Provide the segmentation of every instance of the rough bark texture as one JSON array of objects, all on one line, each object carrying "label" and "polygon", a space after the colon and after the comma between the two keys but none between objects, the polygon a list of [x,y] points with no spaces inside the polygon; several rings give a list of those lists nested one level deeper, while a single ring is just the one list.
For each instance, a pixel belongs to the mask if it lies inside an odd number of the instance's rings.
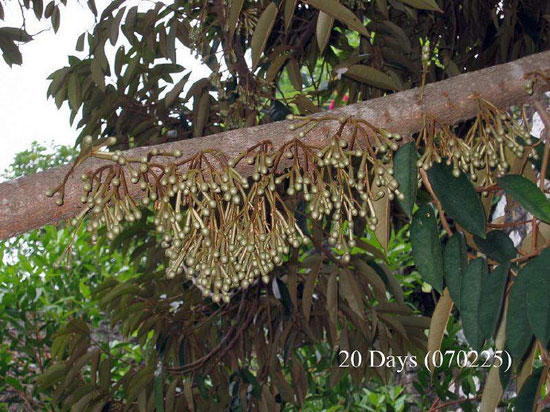
[{"label": "rough bark texture", "polygon": [[[375,125],[406,136],[419,130],[422,126],[423,113],[429,113],[449,125],[474,116],[477,112],[476,97],[485,98],[500,107],[523,104],[529,98],[525,90],[525,77],[529,72],[550,70],[550,52],[543,52],[509,63],[457,76],[447,80],[427,85],[425,89],[423,102],[419,101],[420,89],[413,89],[352,105],[331,112],[330,114],[352,116],[367,120]],[[45,191],[58,185],[67,172],[68,166],[57,167],[43,172],[0,184],[0,240],[75,216],[84,207],[80,201],[81,191],[80,177],[84,172],[93,170],[106,161],[89,159],[77,168],[67,182],[64,206],[56,206],[54,199],[45,196]],[[229,157],[233,157],[259,141],[269,140],[277,147],[298,134],[288,130],[289,121],[284,121],[249,128],[236,130],[195,139],[164,144],[157,146],[161,151],[181,150],[185,158],[207,148],[219,148]],[[303,139],[310,144],[322,144],[337,128],[337,122],[323,122]],[[126,152],[127,156],[137,157],[148,152],[151,148],[143,147]],[[138,197],[142,194],[134,184],[131,191]],[[241,167],[243,174],[248,172],[244,163]]]}]

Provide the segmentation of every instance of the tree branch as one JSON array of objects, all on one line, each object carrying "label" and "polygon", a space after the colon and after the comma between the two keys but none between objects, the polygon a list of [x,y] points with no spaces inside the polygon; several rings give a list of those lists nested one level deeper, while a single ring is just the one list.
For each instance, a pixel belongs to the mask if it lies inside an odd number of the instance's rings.
[{"label": "tree branch", "polygon": [[[485,98],[500,107],[522,104],[529,100],[525,87],[525,77],[528,73],[547,70],[550,65],[550,50],[520,59],[516,61],[461,75],[425,86],[423,103],[419,103],[420,90],[416,88],[345,107],[330,114],[351,116],[364,119],[378,126],[406,136],[421,129],[424,113],[428,113],[443,122],[450,124],[475,116],[478,108],[476,97]],[[54,200],[45,196],[45,191],[60,183],[70,166],[54,168],[44,172],[0,184],[0,240],[75,216],[84,206],[80,200],[82,190],[80,176],[85,172],[94,170],[107,162],[97,159],[89,159],[78,166],[67,182],[65,193],[65,203],[58,207]],[[297,132],[289,132],[289,121],[284,121],[231,131],[195,139],[157,145],[161,151],[172,151],[178,148],[186,158],[202,150],[215,147],[223,151],[229,158],[233,157],[259,141],[271,140],[276,148],[295,136]],[[303,138],[308,144],[321,145],[339,126],[338,122],[323,122]],[[148,153],[150,146],[129,150],[128,156],[139,157]],[[137,198],[143,195],[136,185],[131,185],[129,189],[131,194]],[[251,173],[250,166],[245,164],[238,166],[243,174]]]}]

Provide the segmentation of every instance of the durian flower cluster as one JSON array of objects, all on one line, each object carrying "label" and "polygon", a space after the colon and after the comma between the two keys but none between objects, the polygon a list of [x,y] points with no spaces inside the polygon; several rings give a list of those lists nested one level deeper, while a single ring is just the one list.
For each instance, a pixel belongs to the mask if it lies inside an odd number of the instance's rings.
[{"label": "durian flower cluster", "polygon": [[[83,175],[83,212],[72,221],[75,226],[84,223],[95,239],[100,227],[105,227],[107,238],[113,239],[122,232],[124,222],[133,222],[142,218],[141,207],[152,207],[156,231],[168,262],[165,272],[168,278],[182,277],[190,280],[215,302],[228,302],[234,290],[247,288],[256,281],[269,282],[271,272],[288,258],[290,250],[310,243],[309,230],[298,222],[304,212],[312,223],[319,222],[328,229],[327,242],[344,265],[350,262],[350,250],[355,247],[354,222],[360,216],[373,231],[379,222],[373,203],[383,198],[404,198],[393,175],[393,154],[399,147],[401,136],[373,125],[362,119],[328,116],[301,118],[290,116],[290,130],[299,132],[295,138],[275,149],[269,141],[260,142],[233,159],[228,159],[219,149],[204,150],[184,160],[180,151],[165,153],[154,149],[142,158],[128,158],[121,151],[108,152],[101,150],[102,146],[115,143],[113,139],[92,148],[90,138],[83,142],[84,155],[108,159],[111,163]],[[456,175],[464,171],[477,185],[491,185],[495,176],[505,173],[509,166],[507,154],[535,156],[525,116],[513,117],[484,101],[480,101],[480,112],[463,140],[456,136],[448,126],[428,118],[416,141],[420,156],[416,165],[425,169],[444,159],[453,166]],[[305,135],[320,123],[327,121],[338,122],[337,129],[324,147],[314,147],[304,142]],[[64,183],[48,193],[62,202]],[[136,185],[142,192],[141,201],[135,200],[129,185]],[[239,173],[243,162],[251,172],[248,178]],[[297,201],[305,204],[302,213],[295,206]]]}]

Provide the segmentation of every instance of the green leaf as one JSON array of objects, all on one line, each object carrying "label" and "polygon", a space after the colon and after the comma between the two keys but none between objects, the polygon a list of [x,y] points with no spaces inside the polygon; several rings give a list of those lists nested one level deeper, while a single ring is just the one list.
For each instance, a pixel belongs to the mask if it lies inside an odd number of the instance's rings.
[{"label": "green leaf", "polygon": [[252,385],[252,393],[255,398],[256,396],[256,399],[260,399],[261,395],[261,388],[255,376],[246,368],[239,369],[239,373],[244,382],[249,384]]},{"label": "green leaf", "polygon": [[436,163],[428,170],[428,177],[431,185],[435,193],[440,201],[445,212],[470,233],[477,235],[482,238],[485,238],[485,214],[483,206],[475,189],[467,177],[462,172],[458,177],[454,177],[452,173],[452,167],[443,163]]},{"label": "green leaf", "polygon": [[[540,173],[544,157],[544,149],[545,145],[540,143],[536,144],[540,141],[535,136],[531,136],[534,146],[533,147],[538,155],[536,159],[534,158],[529,158],[530,161]],[[546,176],[550,176],[550,161],[546,168]],[[525,144],[524,140],[520,138],[521,144]]]},{"label": "green leaf", "polygon": [[155,402],[156,412],[164,412],[164,404],[163,383],[163,379],[162,375],[160,375],[155,377],[154,382],[154,392]]},{"label": "green leaf", "polygon": [[460,305],[462,281],[468,262],[466,253],[467,249],[464,237],[459,231],[449,238],[446,245],[443,256],[444,276],[446,285],[449,289],[449,293],[457,308],[460,309]]},{"label": "green leaf", "polygon": [[514,358],[519,359],[523,357],[531,342],[533,335],[529,323],[527,312],[527,300],[528,276],[530,275],[521,270],[515,280],[509,296],[509,302],[506,329],[506,349]]},{"label": "green leaf", "polygon": [[349,29],[357,31],[363,35],[368,37],[368,32],[361,20],[350,10],[336,0],[307,0],[307,4],[308,4],[333,17],[346,24]]},{"label": "green leaf", "polygon": [[418,9],[430,10],[442,12],[435,0],[402,0],[403,2],[404,3]]},{"label": "green leaf", "polygon": [[186,75],[179,81],[178,82],[171,91],[167,93],[165,99],[165,103],[167,108],[171,106],[175,100],[181,93],[189,77],[190,76]]},{"label": "green leaf", "polygon": [[95,58],[91,60],[90,67],[91,75],[93,80],[100,90],[104,92],[105,90],[105,81],[104,74],[102,70],[101,65],[98,59],[96,58]]},{"label": "green leaf", "polygon": [[277,6],[272,1],[263,12],[258,20],[252,36],[250,45],[252,56],[252,68],[255,69],[259,62],[260,57],[265,47],[272,30],[277,14]]},{"label": "green leaf", "polygon": [[413,258],[418,270],[425,281],[441,292],[443,288],[443,263],[442,250],[439,235],[439,231],[435,216],[435,213],[431,205],[427,204],[419,209],[415,214],[412,221],[410,231],[411,242]]},{"label": "green leaf", "polygon": [[514,405],[514,412],[533,412],[536,401],[540,395],[539,393],[540,381],[542,377],[543,367],[540,367],[533,371],[533,372],[525,382],[520,391]]},{"label": "green leaf", "polygon": [[[284,308],[285,315],[287,318],[291,316],[292,312],[293,312],[294,306],[290,297],[289,291],[286,285],[283,281],[278,278],[274,278],[273,283],[273,287],[274,293],[278,298],[281,302]],[[276,290],[279,290],[277,295]]]},{"label": "green leaf", "polygon": [[397,200],[403,210],[410,219],[412,216],[412,212],[416,197],[418,185],[418,174],[416,164],[418,157],[414,142],[409,142],[400,147],[395,154],[393,163],[394,171],[394,176],[399,184],[399,191],[404,195],[404,200]]},{"label": "green leaf", "polygon": [[69,79],[68,88],[68,95],[70,106],[73,111],[77,111],[79,108],[82,102],[81,87],[79,79],[77,73],[72,73]]},{"label": "green leaf", "polygon": [[60,14],[59,7],[57,6],[55,6],[51,17],[52,25],[53,28],[55,33],[58,31],[60,23]]},{"label": "green leaf", "polygon": [[482,281],[487,275],[487,261],[483,258],[477,258],[470,262],[466,269],[462,282],[460,301],[461,312],[461,319],[465,336],[473,350],[481,350],[484,340],[484,334],[480,327],[478,319],[479,319],[480,305],[482,294]]},{"label": "green leaf", "polygon": [[62,378],[65,376],[69,368],[65,363],[56,363],[48,368],[44,373],[37,377],[37,382],[40,387],[44,389],[52,386],[58,382]]},{"label": "green leaf", "polygon": [[474,236],[475,242],[486,256],[500,263],[508,262],[516,257],[517,252],[512,241],[509,236],[502,231],[496,230],[487,233],[485,240],[477,236]]},{"label": "green leaf", "polygon": [[486,274],[482,280],[480,301],[479,308],[479,326],[485,338],[489,339],[495,334],[499,318],[502,310],[503,304],[504,293],[508,277],[508,273],[510,268],[510,263],[506,262],[501,264],[491,272]]},{"label": "green leaf", "polygon": [[399,88],[392,78],[386,74],[380,71],[369,66],[359,64],[355,64],[348,68],[348,70],[343,74],[357,81],[368,84],[375,87],[383,89],[392,90],[398,90]]},{"label": "green leaf", "polygon": [[84,44],[86,33],[86,31],[79,36],[77,40],[76,47],[75,47],[77,51],[83,51],[84,49]]},{"label": "green leaf", "polygon": [[25,43],[30,41],[34,38],[24,30],[19,28],[13,27],[0,27],[0,36],[8,40],[16,41]]},{"label": "green leaf", "polygon": [[529,180],[519,175],[508,175],[498,179],[499,184],[503,190],[521,204],[526,210],[539,219],[549,223],[550,221],[550,202],[535,184]]},{"label": "green leaf", "polygon": [[109,37],[109,39],[110,43],[114,46],[116,44],[120,30],[120,24],[125,11],[125,7],[124,7],[119,10],[117,14],[111,22]]},{"label": "green leaf", "polygon": [[550,249],[545,249],[539,256],[531,260],[521,271],[523,275],[528,279],[527,294],[527,314],[532,331],[546,348],[550,340],[550,307],[549,303],[550,289]]},{"label": "green leaf", "polygon": [[317,256],[310,256],[303,261],[302,266],[311,270],[306,274],[306,280],[304,286],[302,298],[302,308],[306,321],[309,322],[310,318],[313,295],[316,283],[323,260],[322,256],[315,255]]}]

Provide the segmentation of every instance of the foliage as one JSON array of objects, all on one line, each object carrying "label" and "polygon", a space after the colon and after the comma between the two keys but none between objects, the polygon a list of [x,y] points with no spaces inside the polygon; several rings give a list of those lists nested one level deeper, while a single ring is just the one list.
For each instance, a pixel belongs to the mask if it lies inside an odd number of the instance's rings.
[{"label": "foliage", "polygon": [[[76,320],[89,322],[100,336],[111,338],[115,337],[105,324],[104,317],[91,297],[91,291],[101,283],[107,273],[116,273],[122,280],[133,276],[129,258],[115,251],[111,251],[104,241],[92,247],[89,236],[83,229],[74,234],[72,228],[47,226],[41,229],[0,242],[0,253],[2,260],[0,271],[0,362],[0,390],[2,402],[32,411],[52,407],[52,393],[36,386],[36,377],[42,374],[52,363],[53,342],[57,332],[67,321]],[[34,142],[31,149],[18,154],[5,177],[16,177],[71,160],[73,151],[66,147],[59,147],[49,150]],[[70,268],[58,267],[55,263],[74,235],[74,259]]]},{"label": "foliage", "polygon": [[76,150],[70,147],[51,144],[49,148],[33,140],[30,149],[17,153],[10,167],[4,173],[4,178],[9,179],[13,179],[42,171],[64,164],[73,160],[77,154]]},{"label": "foliage", "polygon": [[[52,338],[53,364],[38,380],[59,406],[76,409],[221,410],[300,408],[318,401],[321,408],[406,407],[398,385],[383,392],[378,385],[392,380],[390,369],[338,367],[336,349],[367,353],[370,347],[392,354],[424,354],[429,319],[418,314],[434,315],[428,343],[432,349],[506,347],[514,358],[511,376],[523,389],[515,403],[532,406],[548,378],[548,364],[526,379],[540,353],[545,363],[548,340],[547,281],[541,273],[547,265],[548,211],[544,182],[534,174],[532,165],[541,169],[548,154],[530,135],[527,108],[511,113],[480,99],[478,118],[453,126],[426,115],[424,126],[404,152],[399,149],[400,136],[360,119],[309,116],[329,107],[366,100],[531,54],[549,47],[549,4],[532,1],[423,0],[257,1],[232,0],[225,2],[193,1],[157,2],[145,11],[116,0],[103,10],[93,28],[78,39],[77,50],[86,51],[83,57],[69,56],[69,65],[52,73],[48,93],[59,107],[66,101],[72,111],[71,124],[79,113],[81,156],[98,156],[114,160],[110,167],[84,175],[85,202],[89,204],[80,221],[92,234],[77,233],[72,249],[88,236],[101,243],[111,239],[117,265],[129,258],[133,276],[117,276],[111,267],[91,295],[129,345],[113,345],[94,338],[93,317],[69,317]],[[154,164],[159,158],[180,156],[152,152],[144,159],[128,159],[118,150],[204,135],[279,120],[290,113],[309,115],[293,125],[299,136],[280,149],[264,143],[248,152],[259,178],[242,179],[224,154],[211,151],[166,168]],[[479,397],[480,370],[452,365],[431,375],[421,368],[418,372],[419,405],[437,410],[453,403],[474,411]],[[533,214],[530,233],[516,250],[505,242],[483,243],[490,236],[506,237],[506,229],[526,226],[513,216],[514,201]],[[213,73],[190,86],[177,52],[178,42],[192,50]],[[337,121],[342,126],[328,145],[315,148],[300,145],[300,136],[323,121]],[[32,40],[22,29],[0,30],[0,47],[8,64],[21,62],[16,43]],[[127,165],[139,168],[132,182],[141,185],[153,210],[138,205],[124,188]],[[60,22],[60,4],[50,3],[42,14],[40,0],[22,5],[51,20],[56,30]],[[410,221],[411,251],[418,274],[397,250],[410,247],[391,244],[391,238],[403,238]],[[243,272],[237,259],[209,266],[221,248],[242,248]],[[506,216],[492,223],[493,199],[503,188],[508,202]],[[548,86],[546,73],[531,73],[527,91]],[[418,276],[435,288],[429,294],[418,293]],[[502,390],[511,379],[502,372],[492,392]],[[302,192],[313,183],[323,189],[306,199]],[[304,157],[312,169],[308,184],[302,177]],[[51,192],[63,203],[63,184]],[[462,327],[467,342],[457,344],[457,332]],[[452,315],[446,296],[451,296],[458,309]],[[362,393],[346,393],[350,380]],[[218,272],[229,268],[232,276],[216,278]],[[109,47],[117,48],[113,62],[107,58]],[[503,230],[501,235],[487,234],[489,228]],[[292,161],[277,168],[283,155]],[[464,396],[449,390],[460,385]],[[93,0],[87,5],[98,16]],[[193,224],[177,226],[184,218]],[[110,152],[99,151],[111,142]],[[213,156],[220,167],[210,166]]]}]

